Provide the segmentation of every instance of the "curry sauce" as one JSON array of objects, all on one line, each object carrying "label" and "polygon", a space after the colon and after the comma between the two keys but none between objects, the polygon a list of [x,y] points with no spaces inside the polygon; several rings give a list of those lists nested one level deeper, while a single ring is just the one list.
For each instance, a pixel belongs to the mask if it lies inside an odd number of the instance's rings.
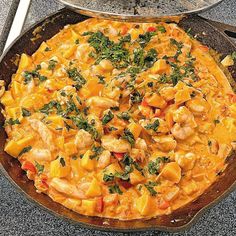
[{"label": "curry sauce", "polygon": [[55,201],[81,214],[126,220],[142,218],[149,218],[170,213],[192,201],[203,193],[218,177],[226,168],[226,158],[236,146],[236,97],[224,73],[210,54],[209,49],[173,23],[129,23],[95,19],[89,19],[81,23],[67,26],[52,38],[42,44],[32,56],[22,54],[17,71],[14,75],[7,91],[2,91],[1,103],[4,105],[5,127],[8,137],[5,147],[6,152],[19,160],[29,179],[33,180],[38,192],[46,194]]}]

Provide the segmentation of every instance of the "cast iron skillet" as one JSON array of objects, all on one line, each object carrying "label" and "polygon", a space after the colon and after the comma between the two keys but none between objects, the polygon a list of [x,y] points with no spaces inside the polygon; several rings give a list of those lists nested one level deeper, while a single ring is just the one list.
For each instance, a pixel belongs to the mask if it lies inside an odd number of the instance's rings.
[{"label": "cast iron skillet", "polygon": [[[29,199],[33,201],[51,213],[65,219],[68,219],[77,224],[91,229],[110,231],[124,231],[128,232],[135,231],[160,230],[176,232],[185,229],[193,224],[199,217],[207,209],[217,203],[232,191],[236,186],[236,167],[235,154],[231,155],[228,159],[229,164],[224,173],[220,176],[219,180],[215,183],[202,195],[197,199],[184,207],[173,212],[172,214],[148,220],[141,220],[123,221],[94,217],[87,217],[76,213],[51,200],[47,195],[36,193],[33,182],[29,180],[21,169],[18,161],[3,151],[6,137],[6,134],[2,126],[4,121],[2,114],[0,117],[0,167],[4,175]],[[50,38],[66,25],[76,23],[87,19],[88,17],[80,15],[67,9],[63,9],[58,12],[48,17],[44,20],[38,23],[24,33],[18,38],[1,58],[0,63],[0,79],[6,81],[7,86],[10,82],[12,74],[16,72],[17,68],[17,61],[21,53],[26,53],[30,55],[35,52],[42,42]],[[191,27],[193,35],[197,34],[199,39],[205,44],[218,51],[224,56],[236,50],[236,47],[222,31],[226,29],[226,25],[219,30],[209,21],[197,16],[192,16],[180,22],[180,26],[186,29]],[[230,69],[235,81],[236,79],[236,65]],[[228,30],[234,30],[236,33],[236,28],[232,28]]]}]

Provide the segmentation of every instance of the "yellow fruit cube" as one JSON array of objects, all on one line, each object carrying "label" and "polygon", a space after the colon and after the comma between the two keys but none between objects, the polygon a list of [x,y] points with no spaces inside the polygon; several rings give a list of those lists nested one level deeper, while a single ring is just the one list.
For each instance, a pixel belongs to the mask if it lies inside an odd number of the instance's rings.
[{"label": "yellow fruit cube", "polygon": [[103,88],[104,87],[103,85],[98,83],[98,79],[96,78],[92,78],[88,80],[86,84],[87,89],[90,91],[90,96],[95,96],[99,95],[99,94]]},{"label": "yellow fruit cube", "polygon": [[221,62],[222,65],[226,67],[231,66],[235,65],[234,64],[234,61],[231,55],[227,55]]},{"label": "yellow fruit cube", "polygon": [[22,71],[24,69],[32,63],[32,62],[31,58],[27,55],[23,53],[21,56],[20,62],[19,63],[18,70]]},{"label": "yellow fruit cube", "polygon": [[68,164],[64,158],[62,157],[58,157],[58,158],[50,163],[50,177],[54,178],[55,177],[59,178],[66,177],[70,172],[70,168]]},{"label": "yellow fruit cube", "polygon": [[97,197],[101,195],[102,191],[101,187],[99,183],[96,178],[93,178],[93,179],[89,187],[89,188],[86,193],[86,196],[91,197]]},{"label": "yellow fruit cube", "polygon": [[141,172],[136,169],[134,169],[134,171],[130,173],[130,181],[132,185],[135,185],[144,181],[145,179],[145,178],[141,173]]},{"label": "yellow fruit cube", "polygon": [[122,168],[120,166],[118,162],[116,162],[111,164],[106,168],[105,172],[108,174],[115,174],[117,172],[122,172]]},{"label": "yellow fruit cube", "polygon": [[32,142],[31,141],[33,140],[34,136],[32,135],[30,135],[26,137],[15,142],[20,146],[21,146],[22,149],[27,146],[29,146]]},{"label": "yellow fruit cube", "polygon": [[69,156],[77,153],[78,151],[77,152],[77,147],[74,142],[69,142],[65,144],[64,145],[65,151]]},{"label": "yellow fruit cube", "polygon": [[63,54],[64,57],[67,58],[71,57],[74,53],[77,48],[76,44],[75,46],[74,44],[73,46],[66,50]]},{"label": "yellow fruit cube", "polygon": [[20,107],[13,107],[15,108],[10,108],[6,109],[8,115],[15,120],[16,119],[18,118],[20,121],[22,118],[22,111]]},{"label": "yellow fruit cube", "polygon": [[93,155],[92,151],[88,150],[83,156],[81,162],[81,166],[88,171],[91,171],[95,169],[96,160],[94,159],[90,159],[90,156]]},{"label": "yellow fruit cube", "polygon": [[42,43],[38,49],[38,52],[45,52],[46,48],[50,48],[49,47],[46,42],[42,42]]},{"label": "yellow fruit cube", "polygon": [[187,195],[191,195],[197,191],[198,189],[198,187],[195,181],[194,180],[190,180],[192,181],[185,183],[182,187],[182,188]]},{"label": "yellow fruit cube", "polygon": [[82,207],[84,211],[85,214],[88,215],[93,215],[95,211],[96,207],[96,201],[94,200],[82,200]]},{"label": "yellow fruit cube", "polygon": [[[230,112],[232,117],[235,118],[236,118],[236,102],[234,105],[233,103],[230,107]],[[5,95],[5,94],[4,93],[4,95]],[[3,102],[2,101],[2,103],[3,103]]]},{"label": "yellow fruit cube", "polygon": [[71,35],[73,40],[77,40],[79,36],[72,28],[71,30]]},{"label": "yellow fruit cube", "polygon": [[58,136],[60,137],[56,138],[55,143],[58,148],[62,150],[64,149],[64,136]]},{"label": "yellow fruit cube", "polygon": [[72,169],[73,177],[78,180],[84,176],[86,175],[86,170],[83,170],[85,169],[81,167],[81,163],[79,159],[79,157],[76,159],[72,157],[70,161],[71,169]]},{"label": "yellow fruit cube", "polygon": [[17,82],[18,81],[13,81],[11,85],[11,88],[12,94],[15,99],[20,96],[21,92],[22,92],[22,87],[21,83]]},{"label": "yellow fruit cube", "polygon": [[167,72],[170,67],[166,62],[166,60],[162,59],[158,59],[160,60],[156,61],[151,69],[151,72],[154,73],[163,74],[161,73]]},{"label": "yellow fruit cube", "polygon": [[146,99],[147,102],[149,106],[151,106],[162,109],[162,108],[166,107],[167,103],[166,102],[161,96],[157,94],[153,94],[152,96]]},{"label": "yellow fruit cube", "polygon": [[89,89],[85,88],[81,88],[79,91],[79,96],[83,97],[84,98],[88,98],[89,97],[91,93],[90,93]]},{"label": "yellow fruit cube", "polygon": [[140,213],[141,215],[146,216],[144,215],[149,215],[152,211],[153,208],[152,199],[150,195],[146,193],[143,194],[143,195],[136,200],[136,208]]},{"label": "yellow fruit cube", "polygon": [[188,88],[183,88],[185,89],[178,90],[175,95],[175,102],[178,103],[183,103],[191,99],[191,97],[190,92]]},{"label": "yellow fruit cube", "polygon": [[4,106],[8,106],[13,104],[14,102],[14,100],[12,96],[11,91],[6,91],[2,97],[1,98],[1,102]]},{"label": "yellow fruit cube", "polygon": [[142,127],[138,124],[133,122],[129,124],[128,127],[129,130],[133,135],[136,140],[139,136],[142,130]]},{"label": "yellow fruit cube", "polygon": [[64,126],[64,122],[62,117],[55,115],[50,115],[52,116],[48,116],[45,120],[47,125],[54,129],[61,128],[65,127]]},{"label": "yellow fruit cube", "polygon": [[21,151],[22,149],[14,140],[10,140],[5,146],[4,151],[6,152],[10,155],[14,157],[17,157]]},{"label": "yellow fruit cube", "polygon": [[161,176],[172,182],[177,183],[180,181],[181,177],[181,169],[177,163],[176,162],[172,162],[167,164],[166,164],[161,173]]}]

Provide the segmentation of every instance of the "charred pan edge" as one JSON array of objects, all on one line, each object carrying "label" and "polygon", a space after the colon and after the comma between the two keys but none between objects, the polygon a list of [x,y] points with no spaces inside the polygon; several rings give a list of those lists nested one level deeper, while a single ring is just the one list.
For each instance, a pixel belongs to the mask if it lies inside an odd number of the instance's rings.
[{"label": "charred pan edge", "polygon": [[[178,219],[178,214],[175,214],[177,218],[171,218],[172,214],[168,216],[164,216],[164,221],[169,221],[168,224],[158,225],[158,218],[146,220],[121,221],[95,217],[88,217],[77,214],[79,213],[72,212],[59,204],[50,200],[48,196],[36,193],[33,183],[26,178],[22,173],[17,160],[4,153],[3,147],[6,136],[4,129],[1,126],[0,131],[0,138],[1,142],[0,159],[1,163],[0,168],[1,173],[23,194],[32,202],[37,203],[41,208],[45,209],[50,213],[64,219],[68,220],[73,223],[89,229],[107,231],[130,232],[158,230],[173,232],[177,232],[182,231],[190,227],[198,220],[201,215],[233,191],[236,187],[236,176],[233,182],[229,182],[227,187],[222,190],[220,194],[216,197],[210,196],[214,199],[198,209],[199,205],[198,199],[182,208],[180,210],[187,209],[182,212],[182,219]],[[79,15],[66,9],[63,9],[49,16],[45,19],[37,23],[23,33],[17,38],[0,58],[0,68],[4,66],[5,67],[4,76],[7,84],[9,84],[11,75],[16,72],[17,66],[13,62],[17,53],[19,54],[25,52],[30,54],[36,50],[42,41],[49,39],[67,24],[72,24],[87,19],[87,17]],[[195,34],[199,33],[199,29],[211,31],[222,35],[224,39],[224,43],[220,42],[212,42],[212,38],[199,34],[198,39],[204,43],[210,45],[215,49],[222,47],[221,52],[224,56],[234,50],[236,50],[236,46],[225,36],[225,34],[215,28],[207,21],[197,16],[193,16],[179,24],[182,28],[188,29],[192,24],[201,21],[204,26],[200,24],[200,28],[194,29],[193,33]],[[37,39],[33,41],[31,47],[25,47],[24,40],[26,41],[35,37],[34,33],[37,28]],[[175,222],[170,223],[171,220],[182,220],[179,226],[175,226]],[[236,71],[236,65],[230,71],[234,78],[236,78],[235,69]],[[46,27],[54,26],[50,32],[45,31]],[[230,160],[235,162],[235,153]],[[16,173],[11,172],[13,168],[18,170]],[[6,65],[6,61],[11,62],[11,66]],[[21,187],[27,185],[27,191]],[[227,43],[227,48],[221,45]],[[232,167],[235,172],[236,165]],[[225,173],[220,178],[224,178]],[[107,222],[112,224],[103,224]],[[1,122],[4,120],[0,117]],[[192,206],[196,203],[196,207]],[[189,212],[191,216],[187,216]],[[188,205],[191,207],[188,209]]]}]

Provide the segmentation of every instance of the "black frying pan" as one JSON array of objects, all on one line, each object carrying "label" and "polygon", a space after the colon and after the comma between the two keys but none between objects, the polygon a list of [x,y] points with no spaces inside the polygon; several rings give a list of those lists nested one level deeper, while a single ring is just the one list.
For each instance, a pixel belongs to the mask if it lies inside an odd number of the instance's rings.
[{"label": "black frying pan", "polygon": [[[228,158],[228,166],[217,182],[212,185],[206,192],[193,202],[175,211],[171,214],[166,216],[161,216],[157,218],[148,220],[141,220],[123,221],[94,217],[87,217],[76,213],[51,200],[47,195],[39,194],[36,192],[32,181],[28,180],[21,168],[18,161],[3,151],[6,137],[6,134],[2,126],[4,122],[3,116],[0,114],[0,168],[2,172],[17,188],[21,192],[38,205],[49,211],[53,214],[63,218],[71,220],[75,223],[88,228],[112,231],[123,231],[160,230],[177,232],[185,229],[193,224],[193,223],[205,210],[218,202],[235,189],[236,185],[236,167],[235,154]],[[42,42],[50,38],[54,35],[67,24],[73,24],[87,19],[88,17],[80,15],[67,9],[63,9],[58,12],[48,17],[44,20],[36,24],[18,38],[0,59],[0,79],[6,81],[6,86],[10,83],[12,74],[16,73],[17,67],[17,63],[20,54],[25,53],[30,55],[34,53]],[[182,20],[179,25],[185,29],[192,28],[192,35],[197,35],[199,40],[208,46],[222,54],[222,57],[236,51],[236,47],[229,39],[226,34],[236,37],[236,27],[232,27],[207,20],[195,15]],[[235,81],[236,79],[236,65],[229,69]]]}]

